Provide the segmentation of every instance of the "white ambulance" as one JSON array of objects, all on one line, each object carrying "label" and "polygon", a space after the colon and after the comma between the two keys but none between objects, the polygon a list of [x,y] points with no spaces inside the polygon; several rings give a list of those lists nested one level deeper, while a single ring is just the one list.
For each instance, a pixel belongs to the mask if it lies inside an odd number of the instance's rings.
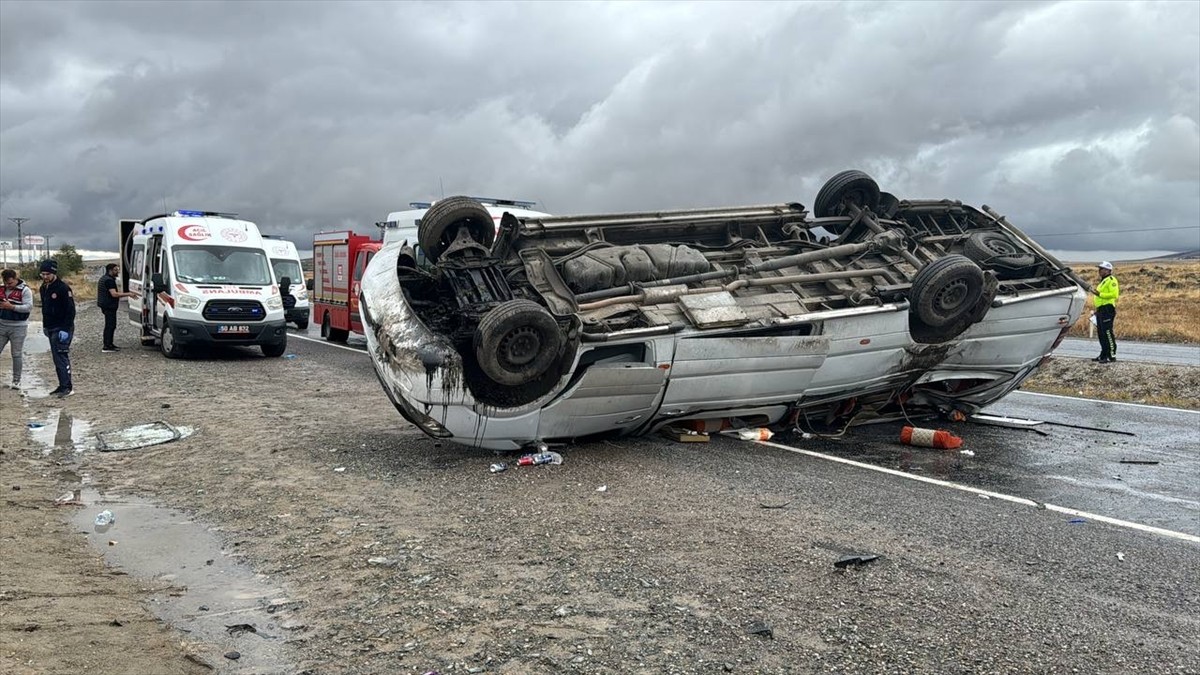
[{"label": "white ambulance", "polygon": [[285,354],[287,337],[283,296],[291,279],[275,279],[258,226],[232,214],[181,210],[140,220],[123,220],[118,224],[122,255],[122,286],[136,295],[129,301],[129,320],[140,329],[143,346],[158,343],[167,358],[181,358],[189,348],[207,348],[216,345],[259,345],[265,356],[276,357]]},{"label": "white ambulance", "polygon": [[300,330],[308,329],[310,313],[310,304],[299,254],[294,242],[272,235],[263,235],[264,243],[276,281],[287,277],[291,282],[289,292],[282,295],[285,313],[285,321],[294,323]]}]

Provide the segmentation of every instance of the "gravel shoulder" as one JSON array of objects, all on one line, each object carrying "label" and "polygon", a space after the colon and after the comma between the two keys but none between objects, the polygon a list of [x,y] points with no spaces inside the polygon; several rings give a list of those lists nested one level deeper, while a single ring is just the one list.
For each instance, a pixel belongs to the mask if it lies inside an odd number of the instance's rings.
[{"label": "gravel shoulder", "polygon": [[1043,365],[1035,375],[1024,382],[1021,389],[1036,392],[1200,410],[1200,367],[1167,365],[1123,361],[1107,364],[1099,364],[1086,359],[1055,357]]},{"label": "gravel shoulder", "polygon": [[[1070,528],[1059,515],[949,492],[725,439],[698,445],[639,439],[584,444],[564,450],[566,464],[488,473],[494,454],[431,441],[401,421],[358,355],[330,359],[330,347],[292,341],[292,359],[267,359],[248,349],[199,360],[170,361],[137,345],[129,325],[118,328],[119,354],[99,353],[100,314],[82,306],[74,358],[78,393],[65,401],[34,399],[21,416],[61,407],[101,432],[160,419],[199,430],[181,442],[127,453],[84,453],[76,460],[47,455],[5,423],[4,485],[21,483],[18,500],[38,508],[6,506],[5,565],[26,570],[2,583],[5,672],[193,672],[197,660],[234,673],[236,668],[207,645],[184,645],[144,610],[138,581],[103,569],[47,502],[88,474],[99,489],[120,489],[184,511],[217,530],[226,547],[298,602],[304,627],[286,640],[295,658],[278,672],[700,673],[723,672],[1129,672],[1200,671],[1198,547],[1098,525]],[[831,563],[843,554],[870,551],[884,556],[866,567],[837,570]],[[114,643],[93,632],[114,605],[131,622],[114,630]],[[150,658],[146,668],[129,668],[109,647]],[[58,614],[16,594],[39,588]],[[65,609],[76,596],[104,598],[78,612]],[[60,616],[62,628],[22,631],[28,621],[57,627],[43,616]],[[34,367],[49,375],[49,359],[34,359]],[[5,393],[3,411],[15,410],[15,399]]]}]

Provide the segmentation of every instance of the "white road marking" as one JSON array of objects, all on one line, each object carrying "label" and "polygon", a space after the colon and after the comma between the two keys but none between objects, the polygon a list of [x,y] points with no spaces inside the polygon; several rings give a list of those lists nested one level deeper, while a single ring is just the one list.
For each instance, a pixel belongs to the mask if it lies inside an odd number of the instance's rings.
[{"label": "white road marking", "polygon": [[295,338],[312,342],[324,345],[343,349],[357,353],[366,354],[365,349],[360,349],[327,341],[323,339],[317,339],[293,333],[289,333],[289,339]]},{"label": "white road marking", "polygon": [[1200,544],[1200,536],[1175,531],[1123,520],[1048,503],[1042,503],[1026,498],[994,492],[939,479],[920,476],[894,469],[869,464],[839,457],[793,447],[770,441],[753,441],[759,444],[795,453],[891,475],[915,481],[953,489],[1001,500],[1097,521],[1117,526],[1190,542]]},{"label": "white road marking", "polygon": [[[1152,409],[1157,410],[1195,414],[1200,414],[1200,410],[1151,405],[1089,398],[1058,395],[1027,391],[1019,390],[1012,393],[1034,396],[1057,398],[1076,401],[1085,401]],[[996,403],[1002,402],[1002,399]]]}]

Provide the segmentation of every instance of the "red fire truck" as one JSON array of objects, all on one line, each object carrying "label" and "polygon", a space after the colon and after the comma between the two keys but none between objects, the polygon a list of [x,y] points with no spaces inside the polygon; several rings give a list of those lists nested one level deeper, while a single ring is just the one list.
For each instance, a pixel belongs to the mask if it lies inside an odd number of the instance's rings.
[{"label": "red fire truck", "polygon": [[322,338],[334,342],[346,342],[350,332],[363,334],[363,325],[359,311],[358,294],[363,273],[370,260],[382,245],[381,241],[348,230],[316,233],[313,240],[313,286],[310,298],[312,305],[312,320],[320,323]]}]

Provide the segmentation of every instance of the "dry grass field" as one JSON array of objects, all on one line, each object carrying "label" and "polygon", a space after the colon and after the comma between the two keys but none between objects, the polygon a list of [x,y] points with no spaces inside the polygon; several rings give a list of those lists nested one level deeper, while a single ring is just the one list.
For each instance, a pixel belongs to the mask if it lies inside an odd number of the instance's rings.
[{"label": "dry grass field", "polygon": [[[1118,340],[1178,343],[1200,343],[1200,261],[1188,260],[1184,261],[1155,261],[1115,263],[1114,273],[1120,286],[1115,332]],[[1094,296],[1089,296],[1088,307],[1068,334],[1073,337],[1089,337],[1089,318]],[[1070,263],[1073,269],[1094,285],[1099,281],[1094,262],[1088,263]]]}]

